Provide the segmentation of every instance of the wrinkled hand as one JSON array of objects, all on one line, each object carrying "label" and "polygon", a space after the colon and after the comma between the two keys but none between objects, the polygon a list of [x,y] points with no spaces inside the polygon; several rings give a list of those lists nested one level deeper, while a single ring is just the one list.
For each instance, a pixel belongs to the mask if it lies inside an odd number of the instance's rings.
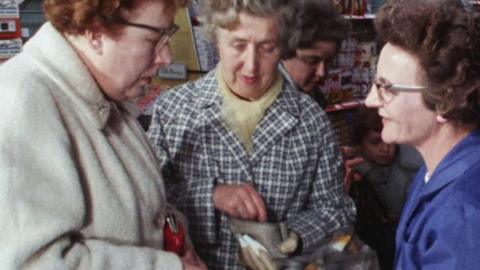
[{"label": "wrinkled hand", "polygon": [[213,197],[214,204],[217,209],[231,216],[249,220],[257,220],[263,222],[267,219],[266,207],[263,199],[251,184],[229,185],[222,184],[215,187]]},{"label": "wrinkled hand", "polygon": [[197,254],[193,248],[189,248],[181,258],[184,270],[206,270],[208,269],[205,263],[199,258]]},{"label": "wrinkled hand", "polygon": [[[261,244],[257,242],[251,242],[244,238],[245,239],[240,239],[241,251],[241,260],[250,268],[254,270],[276,270],[280,269],[279,265],[275,261],[274,259],[265,247],[261,246]],[[294,252],[298,248],[299,236],[293,231],[289,231],[288,238],[279,244],[278,249],[283,253],[288,255]]]},{"label": "wrinkled hand", "polygon": [[346,192],[348,192],[350,188],[352,182],[359,181],[363,180],[362,179],[362,175],[354,168],[358,165],[359,165],[365,161],[362,157],[358,156],[357,152],[353,147],[345,146],[344,146],[341,148],[344,161],[345,174],[344,181],[344,187]]}]

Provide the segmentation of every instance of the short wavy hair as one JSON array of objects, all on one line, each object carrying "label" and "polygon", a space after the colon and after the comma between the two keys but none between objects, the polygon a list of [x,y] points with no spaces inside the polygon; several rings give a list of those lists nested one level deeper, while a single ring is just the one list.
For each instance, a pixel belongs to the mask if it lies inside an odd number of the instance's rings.
[{"label": "short wavy hair", "polygon": [[316,42],[323,41],[335,42],[338,50],[340,47],[342,41],[348,36],[351,26],[349,21],[343,17],[343,15],[338,12],[331,0],[294,0],[297,5],[298,19],[294,21],[295,25],[289,35],[288,46],[289,44],[291,54],[286,57],[295,57],[295,49],[307,49],[313,47]]},{"label": "short wavy hair", "polygon": [[204,29],[205,34],[211,41],[216,42],[216,32],[218,28],[222,28],[227,29],[233,27],[238,24],[239,14],[243,12],[250,15],[262,17],[268,17],[275,16],[278,18],[280,27],[279,40],[281,51],[281,58],[290,53],[286,51],[289,47],[287,46],[288,36],[291,31],[292,22],[296,20],[297,10],[292,1],[288,0],[205,0],[202,4],[202,15],[200,20]]},{"label": "short wavy hair", "polygon": [[423,101],[429,109],[438,113],[446,119],[458,124],[479,126],[480,120],[480,14],[470,5],[468,0],[396,0],[387,2],[378,12],[375,21],[377,31],[381,40],[400,47],[417,57],[421,66],[426,74],[427,89],[423,93]]},{"label": "short wavy hair", "polygon": [[361,145],[363,140],[367,135],[369,131],[378,132],[380,133],[382,131],[383,127],[382,119],[378,113],[378,109],[375,108],[361,107],[354,114],[352,120],[352,124],[351,141],[353,145]]},{"label": "short wavy hair", "polygon": [[160,1],[166,4],[167,11],[175,12],[176,8],[186,6],[189,0],[98,0],[94,1],[90,0],[45,0],[43,6],[44,11],[47,18],[59,31],[66,34],[77,35],[83,34],[87,29],[91,29],[94,25],[102,27],[108,31],[114,33],[125,26],[116,23],[108,19],[110,17],[116,17],[124,19],[128,19],[129,13],[142,4],[148,2]]}]

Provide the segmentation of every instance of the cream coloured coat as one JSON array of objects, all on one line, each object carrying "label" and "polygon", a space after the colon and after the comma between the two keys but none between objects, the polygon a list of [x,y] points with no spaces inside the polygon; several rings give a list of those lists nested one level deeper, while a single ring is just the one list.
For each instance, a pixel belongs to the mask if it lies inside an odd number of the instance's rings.
[{"label": "cream coloured coat", "polygon": [[138,123],[126,104],[114,103],[105,99],[95,82],[70,45],[50,24],[46,23],[24,47],[24,52],[0,66],[0,269],[141,269],[182,269],[180,259],[171,253],[162,251],[163,231],[162,222],[154,222],[166,213],[166,201],[163,186],[154,155]]}]

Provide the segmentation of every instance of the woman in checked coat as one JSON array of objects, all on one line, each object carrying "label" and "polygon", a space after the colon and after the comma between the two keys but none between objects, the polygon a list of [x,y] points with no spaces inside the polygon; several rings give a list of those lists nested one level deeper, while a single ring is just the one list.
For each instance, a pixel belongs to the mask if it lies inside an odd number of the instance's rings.
[{"label": "woman in checked coat", "polygon": [[[283,251],[288,255],[310,251],[334,232],[347,227],[352,223],[355,213],[354,205],[344,192],[342,183],[343,173],[342,160],[333,130],[325,112],[307,95],[298,91],[281,76],[278,70],[278,63],[287,50],[288,19],[296,17],[289,1],[224,1],[210,0],[205,3],[203,20],[205,28],[217,46],[220,57],[219,65],[203,78],[177,87],[158,98],[148,135],[161,161],[160,166],[165,179],[169,198],[189,219],[193,241],[197,250],[210,269],[244,269],[238,260],[240,249],[234,234],[229,230],[229,217],[266,222],[286,222],[290,233],[287,240],[295,244]],[[246,262],[252,269],[260,268]]]}]

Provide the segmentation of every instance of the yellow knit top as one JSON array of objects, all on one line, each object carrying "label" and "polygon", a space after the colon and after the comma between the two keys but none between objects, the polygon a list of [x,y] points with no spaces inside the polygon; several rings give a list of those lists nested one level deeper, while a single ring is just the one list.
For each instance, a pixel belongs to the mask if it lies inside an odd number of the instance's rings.
[{"label": "yellow knit top", "polygon": [[223,97],[222,112],[223,119],[226,123],[240,140],[249,154],[253,149],[253,145],[252,136],[257,126],[263,117],[266,111],[273,103],[281,92],[283,83],[283,77],[277,74],[277,77],[271,87],[259,99],[250,101],[242,99],[233,94],[225,82],[220,68],[217,69],[217,76],[219,83],[220,93]]}]

